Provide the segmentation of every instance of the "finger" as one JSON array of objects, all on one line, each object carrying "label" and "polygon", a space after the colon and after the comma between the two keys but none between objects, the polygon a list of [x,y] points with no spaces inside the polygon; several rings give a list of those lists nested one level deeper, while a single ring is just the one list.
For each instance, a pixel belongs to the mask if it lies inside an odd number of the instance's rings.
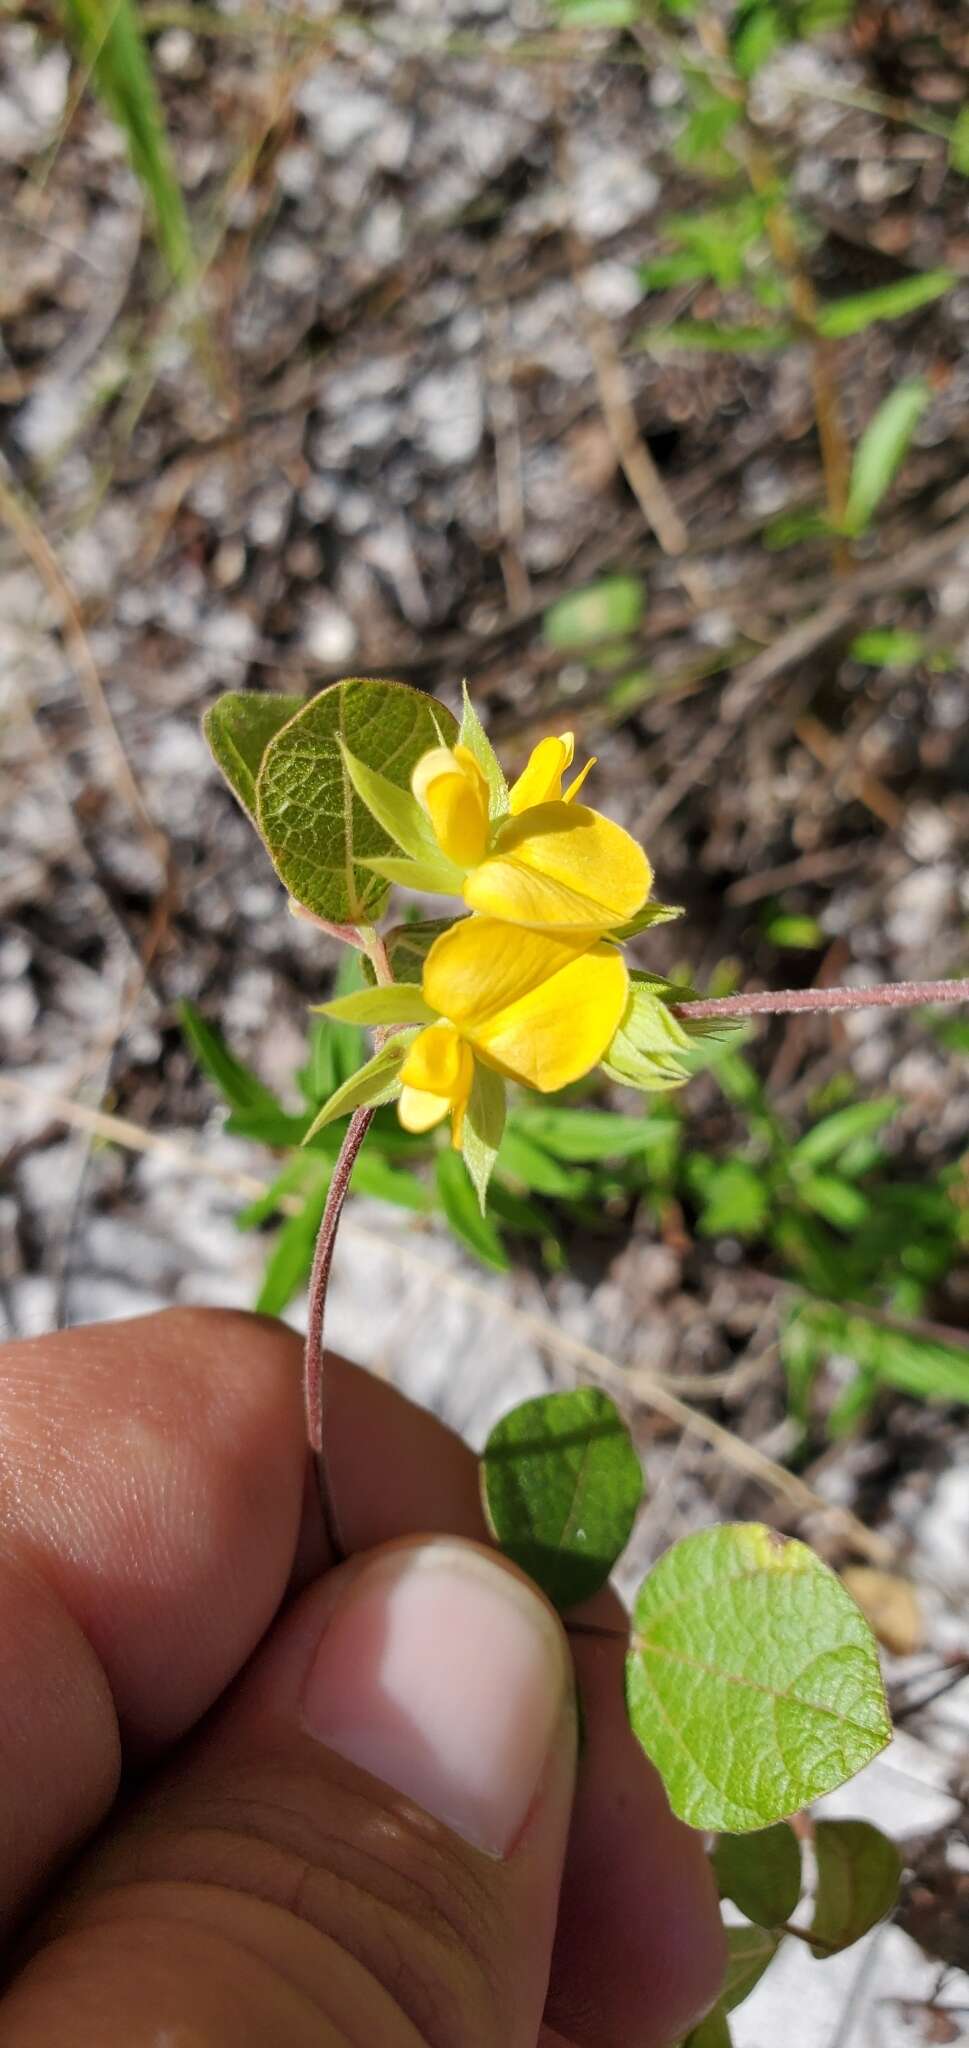
[{"label": "finger", "polygon": [[[584,1733],[547,2014],[577,2048],[655,2048],[684,2034],[717,1997],[727,1958],[717,1894],[701,1838],[673,1817],[660,1780],[630,1731],[623,1701],[626,1616],[616,1596],[608,1590],[582,1610],[582,1618],[614,1632],[616,1638],[570,1633],[582,1705]],[[485,1533],[476,1459],[457,1437],[370,1376],[335,1359],[329,1362],[328,1473],[336,1525],[346,1550],[354,1552],[409,1532],[440,1527],[479,1540]]]},{"label": "finger", "polygon": [[281,1327],[240,1316],[191,1311],[76,1331],[0,1350],[0,1526],[0,1640],[3,1662],[3,1712],[0,1718],[0,1793],[4,1846],[0,1870],[0,1917],[17,1912],[53,1862],[100,1820],[115,1794],[123,1750],[139,1756],[180,1735],[208,1708],[262,1637],[283,1595],[294,1554],[305,1460],[296,1343]]},{"label": "finger", "polygon": [[70,2040],[75,2048],[139,2048],[162,2040],[276,2047],[485,2048],[534,2048],[541,2022],[573,1781],[576,1730],[570,1657],[561,1627],[550,1608],[514,1569],[480,1546],[434,1538],[385,1548],[333,1572],[280,1621],[231,1698],[179,1762],[87,1862],[0,2010],[0,2044]]}]

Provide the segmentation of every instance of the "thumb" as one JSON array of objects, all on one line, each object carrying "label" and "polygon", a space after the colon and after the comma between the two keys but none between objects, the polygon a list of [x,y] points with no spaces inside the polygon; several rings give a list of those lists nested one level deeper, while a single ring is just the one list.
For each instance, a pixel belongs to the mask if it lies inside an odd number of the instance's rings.
[{"label": "thumb", "polygon": [[75,2048],[140,2048],[163,2042],[202,2048],[447,2048],[536,2048],[545,1996],[574,1775],[575,1725],[570,1659],[560,1623],[528,1581],[481,1546],[450,1539],[425,1539],[370,1551],[316,1583],[276,1626],[231,1696],[188,1749],[88,1857],[46,1920],[32,1956],[0,2005],[0,2045],[71,2041]]}]

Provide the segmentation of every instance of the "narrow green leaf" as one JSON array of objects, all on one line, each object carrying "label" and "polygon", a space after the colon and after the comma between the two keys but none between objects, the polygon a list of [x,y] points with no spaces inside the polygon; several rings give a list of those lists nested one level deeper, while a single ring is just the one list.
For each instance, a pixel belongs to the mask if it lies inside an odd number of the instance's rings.
[{"label": "narrow green leaf", "polygon": [[459,734],[459,741],[471,752],[485,776],[489,789],[489,816],[495,820],[508,812],[508,792],[506,780],[499,761],[471,701],[466,682],[462,686],[463,708]]},{"label": "narrow green leaf", "polygon": [[646,589],[641,578],[624,574],[616,574],[603,578],[557,601],[543,615],[543,632],[546,643],[552,648],[578,652],[602,642],[637,631],[642,621],[646,606]]},{"label": "narrow green leaf", "polygon": [[851,658],[872,666],[904,669],[914,666],[922,657],[925,647],[925,636],[916,632],[903,629],[869,629],[855,637],[848,648]]},{"label": "narrow green leaf", "polygon": [[575,1168],[565,1165],[521,1126],[520,1112],[515,1111],[509,1121],[501,1147],[500,1166],[502,1173],[530,1191],[552,1197],[567,1199],[580,1195],[589,1185],[589,1175]]},{"label": "narrow green leaf", "polygon": [[219,1089],[225,1099],[234,1109],[283,1114],[277,1098],[258,1076],[231,1053],[219,1031],[206,1021],[197,1008],[186,999],[178,1004],[178,1015],[186,1036],[200,1064]]},{"label": "narrow green leaf", "polygon": [[280,1173],[263,1193],[237,1213],[234,1220],[236,1229],[242,1232],[259,1227],[278,1213],[285,1199],[316,1188],[321,1178],[324,1186],[328,1185],[330,1174],[330,1164],[313,1151],[298,1151],[288,1160]]},{"label": "narrow green leaf", "polygon": [[478,1198],[481,1214],[485,1215],[488,1187],[502,1140],[506,1114],[506,1084],[502,1077],[479,1061],[475,1061],[474,1079],[465,1117],[462,1138],[462,1148],[465,1164]]},{"label": "narrow green leaf", "polygon": [[202,721],[203,732],[213,756],[243,807],[255,823],[256,813],[256,783],[263,756],[270,741],[300,710],[304,700],[294,696],[278,696],[271,693],[230,691],[223,694],[206,712]]},{"label": "narrow green leaf", "polygon": [[960,175],[969,177],[969,106],[964,106],[957,115],[950,134],[948,155],[950,167]]},{"label": "narrow green leaf", "polygon": [[853,461],[844,524],[847,533],[858,535],[865,531],[891,484],[905,456],[915,427],[932,398],[928,385],[920,378],[903,383],[881,404],[861,436]]},{"label": "narrow green leaf", "polygon": [[347,747],[341,749],[347,773],[355,791],[373,817],[405,855],[418,859],[438,859],[440,852],[429,821],[409,786],[402,788],[355,756]]},{"label": "narrow green leaf", "polygon": [[580,1164],[634,1156],[646,1156],[665,1142],[666,1129],[660,1121],[649,1116],[631,1116],[605,1111],[524,1105],[515,1109],[515,1125],[559,1159]]},{"label": "narrow green leaf", "polygon": [[743,1833],[769,1826],[849,1779],[886,1745],[891,1735],[874,1637],[838,1577],[805,1546],[758,1524],[736,1524],[701,1531],[673,1546],[644,1580],[635,1602],[626,1684],[630,1726],[662,1775],[673,1810],[691,1826]]},{"label": "narrow green leaf", "polygon": [[712,321],[684,320],[663,327],[646,329],[637,336],[637,345],[657,355],[678,351],[717,352],[740,354],[779,350],[791,344],[795,337],[794,330],[785,324],[762,325],[724,326]]},{"label": "narrow green leaf", "polygon": [[422,754],[437,744],[441,730],[450,744],[456,734],[456,724],[446,708],[419,692],[397,682],[352,678],[327,688],[303,707],[268,743],[257,779],[257,819],[277,872],[296,901],[328,921],[358,924],[375,920],[386,897],[386,881],[369,863],[393,849],[393,842],[352,787],[343,749],[401,789],[409,792],[411,771]]},{"label": "narrow green leaf", "polygon": [[309,1193],[304,1207],[300,1213],[287,1219],[278,1233],[267,1261],[254,1307],[257,1313],[280,1316],[308,1279],[328,1188],[328,1175]]},{"label": "narrow green leaf", "polygon": [[870,1202],[858,1188],[834,1174],[811,1174],[801,1179],[798,1184],[801,1197],[814,1211],[839,1230],[850,1232],[857,1230],[870,1214]]},{"label": "narrow green leaf", "polygon": [[816,1823],[814,1841],[817,1864],[817,1882],[814,1912],[810,1932],[817,1939],[814,1954],[819,1957],[850,1947],[895,1908],[903,1863],[897,1847],[878,1828],[862,1820],[822,1820]]},{"label": "narrow green leaf", "polygon": [[805,914],[789,913],[777,913],[768,918],[765,924],[765,935],[772,944],[781,948],[812,950],[822,947],[826,942],[824,930],[816,919]]},{"label": "narrow green leaf", "polygon": [[85,62],[104,101],[125,138],[132,166],[146,194],[154,216],[159,245],[176,283],[191,273],[193,260],[190,230],[181,188],[176,177],[166,125],[134,0],[64,0],[64,10]]},{"label": "narrow green leaf", "polygon": [[360,1151],[352,1173],[351,1186],[354,1192],[388,1202],[398,1207],[419,1213],[426,1213],[434,1207],[433,1195],[429,1186],[416,1175],[408,1171],[392,1167],[369,1141]]},{"label": "narrow green leaf", "polygon": [[731,1900],[747,1918],[764,1928],[780,1928],[791,1916],[799,1901],[801,1889],[801,1852],[797,1839],[787,1822],[779,1822],[774,1827],[741,1836],[721,1835],[711,1858],[721,1897]]},{"label": "narrow green leaf", "polygon": [[397,1035],[391,1040],[335,1092],[321,1108],[306,1132],[302,1142],[307,1145],[323,1127],[337,1118],[365,1106],[373,1107],[394,1100],[400,1091],[399,1072],[414,1034],[409,1031]]},{"label": "narrow green leaf", "polygon": [[460,1242],[482,1261],[500,1271],[507,1270],[509,1261],[498,1232],[489,1218],[481,1213],[478,1197],[461,1155],[450,1148],[438,1152],[436,1162],[437,1189],[446,1219]]},{"label": "narrow green leaf", "polygon": [[779,1946],[779,1937],[757,1926],[731,1926],[725,1929],[728,1946],[728,1963],[721,1999],[726,2012],[732,2011],[749,1996],[773,1959]]},{"label": "narrow green leaf", "polygon": [[629,1539],[643,1492],[642,1466],[615,1403],[598,1388],[581,1388],[528,1400],[503,1417],[488,1437],[480,1467],[482,1495],[489,1526],[506,1553],[535,1579],[557,1606],[567,1608],[587,1599],[604,1584]]},{"label": "narrow green leaf", "polygon": [[436,1021],[437,1015],[425,1001],[418,986],[413,983],[396,983],[363,989],[314,1007],[322,1014],[340,1021],[371,1028],[395,1024],[424,1024]]},{"label": "narrow green leaf", "polygon": [[941,269],[908,278],[834,301],[820,307],[814,319],[818,332],[827,338],[843,338],[864,331],[880,320],[905,316],[944,295],[956,282],[955,273]]},{"label": "narrow green leaf", "polygon": [[769,1184],[762,1173],[742,1158],[736,1157],[714,1166],[703,1189],[703,1206],[698,1225],[699,1232],[710,1237],[731,1235],[746,1239],[756,1238],[763,1230],[770,1212],[771,1193]]},{"label": "narrow green leaf", "polygon": [[845,1148],[860,1137],[878,1133],[897,1114],[900,1104],[896,1097],[882,1097],[867,1102],[850,1104],[833,1112],[812,1127],[792,1148],[790,1159],[794,1170],[805,1167],[815,1168],[827,1165],[839,1157]]}]

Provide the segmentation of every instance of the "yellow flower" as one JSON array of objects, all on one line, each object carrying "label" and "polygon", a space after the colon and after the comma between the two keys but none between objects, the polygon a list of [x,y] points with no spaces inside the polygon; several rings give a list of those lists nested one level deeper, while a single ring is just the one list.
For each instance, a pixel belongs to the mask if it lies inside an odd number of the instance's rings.
[{"label": "yellow flower", "polygon": [[626,967],[616,947],[566,934],[519,930],[501,920],[477,916],[458,922],[435,941],[426,958],[422,983],[424,1001],[440,1020],[422,1030],[413,1041],[401,1068],[400,1121],[410,1130],[427,1130],[451,1114],[453,1143],[460,1147],[464,1117],[473,1084],[475,1059],[502,1076],[547,1094],[589,1073],[606,1051],[625,1013],[629,986]]},{"label": "yellow flower", "polygon": [[563,776],[574,755],[573,734],[545,738],[534,748],[526,768],[508,794],[508,810],[493,816],[488,780],[471,749],[462,744],[430,750],[417,764],[412,775],[412,791],[432,830],[439,853],[461,873],[461,893],[470,909],[517,926],[584,934],[588,945],[593,935],[613,931],[632,920],[645,904],[652,882],[652,869],[643,851],[623,828],[575,800],[593,761],[562,791]]},{"label": "yellow flower", "polygon": [[431,1129],[451,1114],[453,1145],[460,1147],[464,1116],[474,1079],[474,1064],[471,1048],[452,1024],[442,1020],[422,1030],[411,1045],[400,1071],[402,1088],[398,1104],[399,1119],[405,1129],[418,1133]]}]

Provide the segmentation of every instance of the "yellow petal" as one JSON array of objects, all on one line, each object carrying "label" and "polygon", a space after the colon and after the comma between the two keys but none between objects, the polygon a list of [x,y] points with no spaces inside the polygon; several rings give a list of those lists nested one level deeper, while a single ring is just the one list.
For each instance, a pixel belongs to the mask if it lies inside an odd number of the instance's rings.
[{"label": "yellow petal", "polygon": [[411,1133],[418,1134],[429,1130],[444,1120],[451,1107],[449,1099],[432,1093],[405,1086],[398,1100],[398,1117],[403,1128]]},{"label": "yellow petal", "polygon": [[625,1012],[629,981],[622,955],[610,945],[597,945],[504,1010],[465,1028],[476,1051],[498,1070],[541,1092],[555,1091],[580,1078],[594,1067],[605,1052]]},{"label": "yellow petal", "polygon": [[580,791],[592,768],[596,765],[598,757],[592,755],[580,772],[563,792],[563,800],[567,803],[573,802]]},{"label": "yellow petal", "polygon": [[404,1086],[438,1095],[449,1101],[459,1092],[471,1063],[470,1055],[454,1025],[443,1021],[421,1030],[412,1043],[400,1069],[400,1078]]},{"label": "yellow petal", "polygon": [[412,773],[411,784],[414,795],[430,819],[439,845],[447,856],[463,869],[472,866],[483,859],[487,851],[489,830],[488,784],[473,755],[459,744],[453,751],[443,747],[432,749],[419,760]]},{"label": "yellow petal", "polygon": [[[597,934],[575,935],[523,929],[501,920],[475,916],[462,920],[438,937],[426,956],[422,984],[424,997],[431,1007],[465,1031],[466,1027],[516,1003],[587,951]],[[408,1069],[423,1040],[445,1027],[433,1026],[416,1038],[401,1071],[404,1081],[414,1078]]]},{"label": "yellow petal", "polygon": [[581,804],[558,801],[534,808],[503,826],[496,853],[482,862],[466,879],[463,892],[470,909],[521,926],[579,932],[607,931],[632,919],[648,897],[653,871],[642,849],[621,827]]},{"label": "yellow petal", "polygon": [[526,809],[560,797],[563,771],[571,764],[574,750],[574,735],[570,732],[557,737],[547,737],[536,745],[523,772],[510,789],[509,804],[512,815],[517,815]]}]

